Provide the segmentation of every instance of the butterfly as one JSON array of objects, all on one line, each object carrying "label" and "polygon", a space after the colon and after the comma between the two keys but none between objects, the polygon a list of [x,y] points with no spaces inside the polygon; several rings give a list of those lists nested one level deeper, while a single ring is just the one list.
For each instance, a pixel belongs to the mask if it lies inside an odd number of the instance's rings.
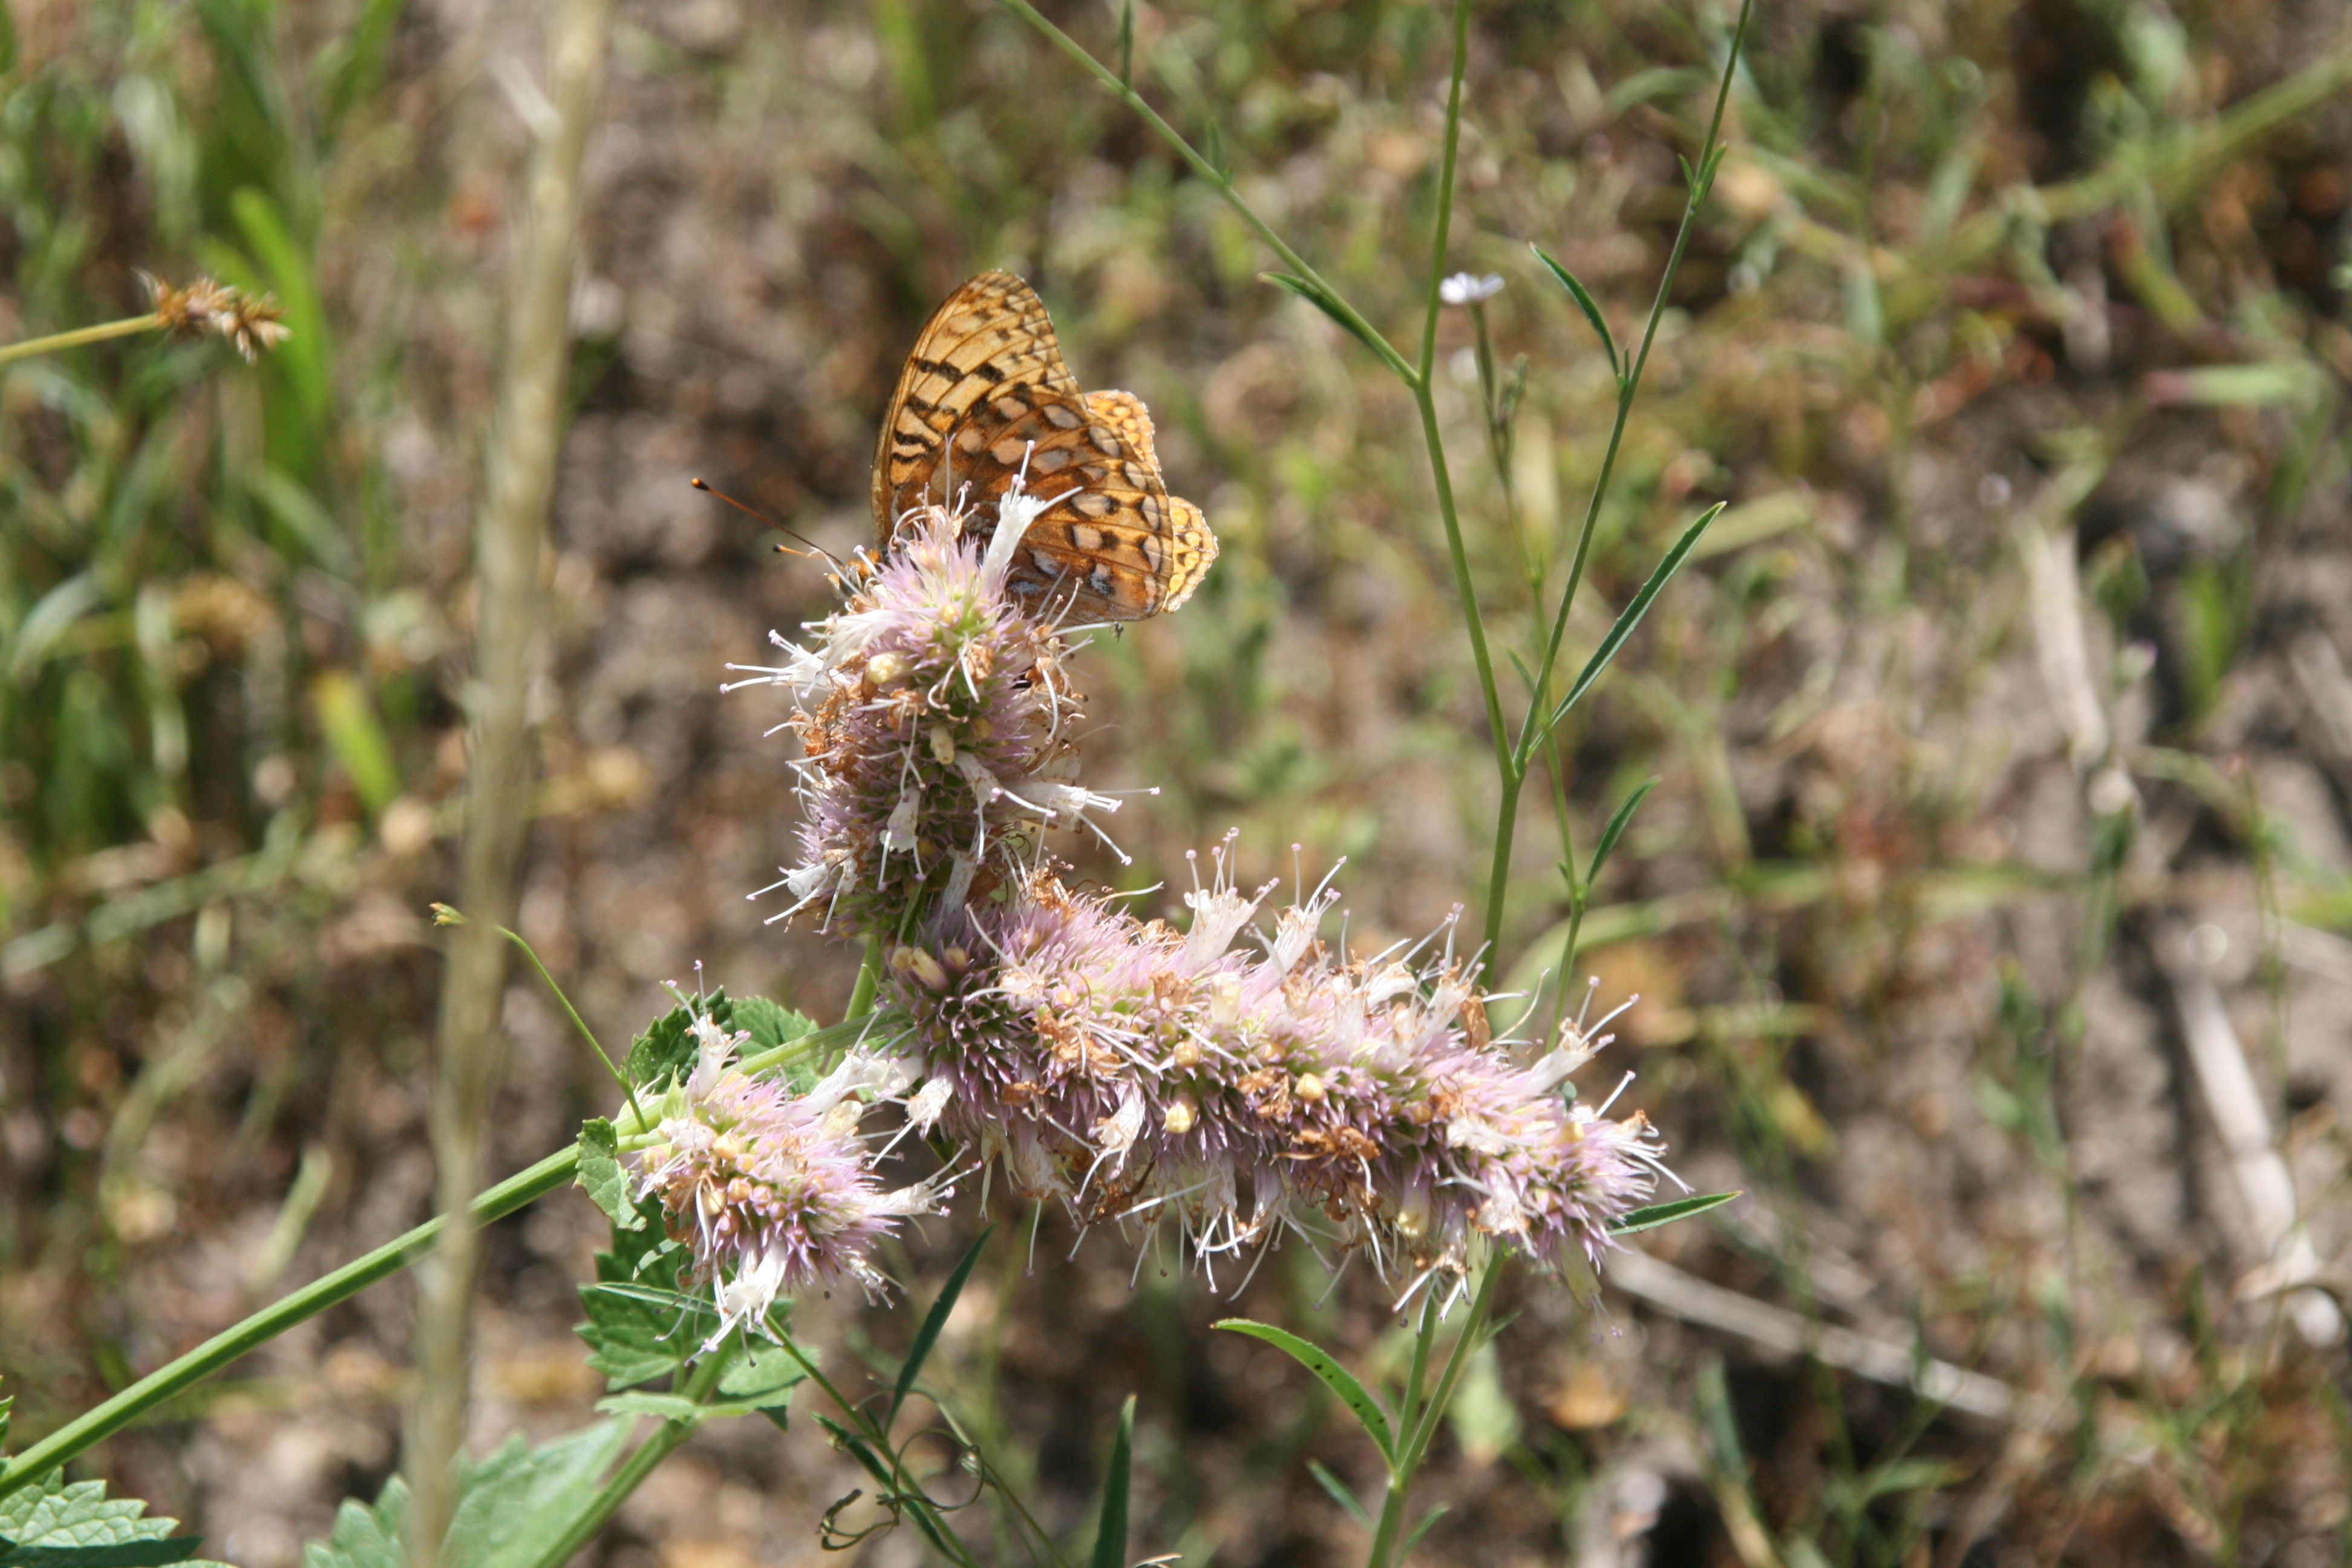
[{"label": "butterfly", "polygon": [[887,555],[903,515],[932,503],[970,508],[987,541],[1001,524],[1001,506],[1018,481],[1030,504],[1015,510],[1029,521],[1006,581],[1012,593],[1083,621],[1129,621],[1176,609],[1190,595],[1218,554],[1219,545],[1199,506],[1168,493],[1154,451],[1152,421],[1141,400],[1124,391],[1084,392],[1064,361],[1045,307],[1031,286],[1011,273],[988,270],[966,281],[939,307],[919,334],[887,408],[873,467],[872,506],[878,552]]}]

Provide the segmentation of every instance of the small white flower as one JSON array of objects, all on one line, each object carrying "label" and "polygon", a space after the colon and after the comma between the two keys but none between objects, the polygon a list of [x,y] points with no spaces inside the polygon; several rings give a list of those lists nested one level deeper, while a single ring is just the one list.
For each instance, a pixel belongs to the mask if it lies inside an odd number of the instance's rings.
[{"label": "small white flower", "polygon": [[1465,272],[1450,275],[1440,283],[1440,298],[1444,304],[1454,306],[1462,306],[1482,301],[1499,292],[1504,285],[1504,279],[1498,274],[1488,274],[1480,279]]},{"label": "small white flower", "polygon": [[908,1121],[919,1134],[928,1134],[944,1111],[953,1089],[953,1083],[946,1078],[933,1078],[908,1100],[906,1107]]}]

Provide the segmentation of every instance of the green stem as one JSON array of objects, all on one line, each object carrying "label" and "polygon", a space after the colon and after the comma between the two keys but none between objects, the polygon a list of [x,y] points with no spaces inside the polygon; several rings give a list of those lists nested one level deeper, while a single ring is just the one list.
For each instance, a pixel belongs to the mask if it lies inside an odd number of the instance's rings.
[{"label": "green stem", "polygon": [[[23,1451],[0,1469],[0,1496],[5,1496],[75,1457],[284,1331],[425,1257],[444,1227],[445,1216],[437,1216],[246,1319],[130,1386]],[[505,1216],[572,1179],[577,1162],[577,1148],[566,1148],[478,1194],[471,1206],[472,1222],[478,1226]]]},{"label": "green stem", "polygon": [[1368,322],[1253,209],[1235,189],[1229,174],[1214,165],[1171,126],[1118,73],[1098,60],[1035,9],[1029,0],[1000,0],[1006,8],[1031,24],[1134,111],[1192,167],[1196,175],[1212,185],[1288,268],[1320,289],[1342,320],[1410,386],[1416,379],[1415,372],[1386,338]]},{"label": "green stem", "polygon": [[162,327],[163,321],[151,313],[0,346],[0,363],[134,334]]},{"label": "green stem", "polygon": [[612,1059],[530,943],[515,931],[500,925],[498,930],[520,949],[554,995],[577,1030],[616,1083],[623,1089],[631,1112],[639,1127],[650,1126],[635,1097],[634,1086]]},{"label": "green stem", "polygon": [[1435,1431],[1458,1386],[1463,1371],[1483,1338],[1500,1268],[1500,1258],[1490,1259],[1481,1276],[1473,1302],[1438,1384],[1424,1405],[1420,1398],[1439,1319],[1433,1296],[1424,1300],[1398,1425],[1399,1441],[1368,1562],[1368,1568],[1392,1568],[1410,1489]]},{"label": "green stem", "polygon": [[[1449,241],[1466,56],[1468,0],[1455,0],[1454,49],[1423,328],[1418,363],[1410,384],[1418,405],[1438,509],[1446,537],[1450,563],[1486,709],[1499,780],[1507,805],[1516,806],[1517,773],[1454,498],[1434,404],[1433,367],[1442,286]],[[1494,963],[1503,893],[1507,880],[1508,809],[1499,830],[1500,851],[1490,871],[1487,891],[1486,938],[1478,959],[1485,965]]]},{"label": "green stem", "polygon": [[1588,562],[1599,514],[1607,494],[1633,404],[1696,218],[1711,184],[1713,161],[1718,149],[1720,130],[1754,0],[1743,0],[1721,76],[1708,128],[1691,172],[1692,177],[1683,215],[1647,318],[1638,352],[1621,378],[1616,409],[1601,470],[1595,481],[1571,562],[1569,576],[1539,663],[1515,760],[1521,767],[1548,733],[1546,693],[1564,638],[1570,613]]},{"label": "green stem", "polygon": [[[660,1462],[692,1436],[699,1423],[687,1420],[666,1420],[641,1443],[588,1501],[562,1535],[535,1560],[530,1568],[558,1568],[588,1543]],[[680,1392],[698,1404],[705,1402],[729,1364],[726,1356],[707,1356],[694,1366]]]},{"label": "green stem", "polygon": [[878,987],[882,957],[882,939],[878,931],[869,934],[844,1018],[853,1018],[871,1012]]},{"label": "green stem", "polygon": [[1609,489],[1633,403],[1696,218],[1711,183],[1711,167],[1753,0],[1743,0],[1707,130],[1686,197],[1685,207],[1649,312],[1638,351],[1621,376],[1612,426],[1573,552],[1569,575],[1531,684],[1527,715],[1504,765],[1505,811],[1498,821],[1496,849],[1491,868],[1484,941],[1489,953],[1499,944],[1504,890],[1507,885],[1518,793],[1510,781],[1525,776],[1536,747],[1547,742],[1560,716],[1549,706],[1548,694],[1574,600],[1587,566],[1599,516]]}]

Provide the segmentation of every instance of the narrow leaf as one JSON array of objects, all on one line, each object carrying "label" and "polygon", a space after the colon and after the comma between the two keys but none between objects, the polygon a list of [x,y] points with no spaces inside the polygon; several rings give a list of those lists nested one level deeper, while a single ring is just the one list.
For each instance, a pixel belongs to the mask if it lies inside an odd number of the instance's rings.
[{"label": "narrow leaf", "polygon": [[1230,181],[1230,168],[1221,127],[1213,119],[1206,123],[1203,138],[1202,156],[1221,180]]},{"label": "narrow leaf", "polygon": [[1359,326],[1323,289],[1311,280],[1283,272],[1266,272],[1260,275],[1263,279],[1275,284],[1307,300],[1366,346],[1386,360],[1384,346]]},{"label": "narrow leaf", "polygon": [[1121,84],[1131,89],[1133,85],[1132,65],[1134,37],[1133,0],[1122,0],[1117,35],[1117,50],[1119,62],[1118,78]]},{"label": "narrow leaf", "polygon": [[904,1361],[881,1431],[888,1432],[904,1402],[912,1388],[992,1229],[992,1226],[982,1229],[950,1276],[940,1295],[921,1324]]},{"label": "narrow leaf", "polygon": [[1441,1504],[1433,1508],[1406,1539],[1396,1554],[1395,1562],[1402,1563],[1439,1519],[1450,1510],[1450,1505]]},{"label": "narrow leaf", "polygon": [[1250,1320],[1230,1319],[1214,1322],[1213,1327],[1250,1335],[1284,1350],[1321,1380],[1353,1412],[1386,1459],[1395,1460],[1395,1442],[1389,1417],[1375,1397],[1355,1377],[1318,1347],[1281,1329]]},{"label": "narrow leaf", "polygon": [[1375,1527],[1372,1518],[1339,1479],[1318,1461],[1308,1459],[1307,1464],[1311,1474],[1327,1493],[1362,1528],[1372,1531]]},{"label": "narrow leaf", "polygon": [[1539,246],[1531,244],[1530,247],[1544,265],[1570,294],[1601,341],[1613,374],[1621,374],[1619,354],[1610,329],[1596,302],[1582,283],[1561,264]]},{"label": "narrow leaf", "polygon": [[1594,850],[1585,885],[1589,888],[1593,884],[1636,810],[1646,795],[1661,780],[1653,775],[1637,787],[1620,806],[1605,828]]},{"label": "narrow leaf", "polygon": [[1649,1205],[1631,1211],[1609,1229],[1612,1235],[1622,1236],[1654,1228],[1717,1208],[1744,1194],[1744,1190],[1734,1190],[1681,1199],[1664,1204]]},{"label": "narrow leaf", "polygon": [[1621,611],[1611,629],[1550,717],[1546,731],[1557,725],[1603,671],[1647,611],[1652,602],[1677,572],[1705,531],[1725,509],[1720,501],[1698,516],[1663,559],[1633,599]]},{"label": "narrow leaf", "polygon": [[1123,1568],[1128,1542],[1131,1457],[1136,1395],[1130,1394],[1122,1406],[1107,1474],[1098,1527],[1092,1559],[1092,1568]]}]

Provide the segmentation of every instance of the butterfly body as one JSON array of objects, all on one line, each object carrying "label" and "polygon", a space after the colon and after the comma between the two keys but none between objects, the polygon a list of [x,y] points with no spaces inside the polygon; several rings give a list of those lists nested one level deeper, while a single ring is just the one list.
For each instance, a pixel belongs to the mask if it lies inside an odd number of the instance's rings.
[{"label": "butterfly body", "polygon": [[939,504],[963,506],[992,536],[1015,488],[1030,503],[1013,510],[1026,525],[1006,580],[1015,595],[1062,609],[1077,620],[1126,621],[1175,609],[1190,595],[1217,554],[1218,544],[1198,506],[1169,494],[1156,461],[1150,415],[1139,398],[1120,391],[1084,392],[1064,362],[1044,306],[1028,284],[1008,273],[992,270],[973,278],[950,295],[919,332],[885,416],[874,465],[872,503],[878,551],[890,551],[899,518],[918,507]]}]

